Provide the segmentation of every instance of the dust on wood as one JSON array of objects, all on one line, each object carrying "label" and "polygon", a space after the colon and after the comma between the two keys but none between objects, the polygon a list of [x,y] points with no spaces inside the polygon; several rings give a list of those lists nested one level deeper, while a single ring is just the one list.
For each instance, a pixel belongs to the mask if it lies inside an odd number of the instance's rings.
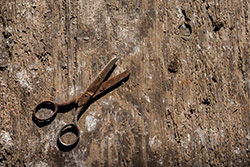
[{"label": "dust on wood", "polygon": [[[0,5],[0,75],[1,93],[0,166],[150,166],[249,166],[250,135],[249,130],[250,117],[249,112],[250,92],[249,88],[250,40],[249,30],[250,2],[246,0],[240,1],[236,0],[214,1],[209,0],[187,1],[171,1],[99,0],[85,1],[79,0],[51,1],[39,0],[41,1],[1,0]],[[32,121],[32,112],[36,104],[44,100],[53,100],[62,102],[80,94],[103,67],[114,55],[122,56],[116,73],[129,69],[131,73],[129,81],[92,104],[79,121],[81,139],[76,148],[69,152],[59,151],[56,145],[56,135],[64,125],[71,122],[73,113],[58,114],[56,119],[47,126],[39,128]]]}]

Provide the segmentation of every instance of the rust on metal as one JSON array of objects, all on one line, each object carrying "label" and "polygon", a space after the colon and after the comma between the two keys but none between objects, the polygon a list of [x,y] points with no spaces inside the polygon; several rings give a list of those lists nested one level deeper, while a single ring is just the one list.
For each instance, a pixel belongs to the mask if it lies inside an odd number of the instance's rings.
[{"label": "rust on metal", "polygon": [[127,71],[126,71],[122,73],[118,75],[117,75],[114,77],[102,83],[102,84],[96,92],[92,98],[94,98],[99,95],[106,90],[107,90],[123,80],[123,79],[128,77],[130,73]]},{"label": "rust on metal", "polygon": [[[118,59],[118,58],[114,57],[116,58],[111,59],[108,64],[104,67],[98,75],[90,85],[84,92],[84,93],[77,97],[72,99],[67,102],[63,103],[58,103],[50,101],[45,101],[38,104],[35,109],[33,113],[33,117],[35,121],[37,121],[41,123],[43,122],[47,123],[53,120],[58,112],[67,111],[68,111],[74,108],[78,108],[76,113],[74,114],[73,123],[69,124],[68,124],[61,129],[59,133],[58,138],[59,145],[63,146],[64,147],[70,147],[74,145],[75,146],[79,140],[79,131],[77,123],[78,118],[82,115],[82,108],[88,104],[90,100],[96,97],[102,93],[108,90],[129,76],[129,72],[127,71],[124,72],[118,75],[117,75],[110,79],[105,81],[106,77],[108,76]],[[62,143],[61,137],[65,134],[70,132],[76,134],[76,140],[73,142],[68,144],[63,142]],[[52,110],[53,112],[51,115],[46,118],[41,118],[37,115],[38,111],[43,108],[46,108]]]}]

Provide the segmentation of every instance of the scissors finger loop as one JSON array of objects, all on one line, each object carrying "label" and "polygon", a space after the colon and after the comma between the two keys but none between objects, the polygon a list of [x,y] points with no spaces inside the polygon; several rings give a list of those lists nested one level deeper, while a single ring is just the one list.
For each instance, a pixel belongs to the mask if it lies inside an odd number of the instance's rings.
[{"label": "scissors finger loop", "polygon": [[[46,122],[51,121],[54,117],[55,119],[56,114],[58,110],[58,105],[55,103],[51,101],[44,101],[42,102],[36,106],[36,107],[33,113],[33,117],[34,117],[36,121],[42,122]],[[46,110],[52,111],[52,113],[46,114],[48,113],[41,113],[45,111],[46,112]],[[44,116],[44,114],[47,116],[43,117],[39,116],[38,113],[39,111],[39,114],[43,114]]]},{"label": "scissors finger loop", "polygon": [[[58,137],[57,142],[60,147],[72,147],[76,146],[77,142],[78,144],[79,138],[79,130],[77,125],[73,123],[72,124],[68,124],[63,127],[60,131],[58,135]],[[72,141],[68,143],[63,142],[62,140],[62,136],[66,135],[64,134],[68,134],[71,133],[71,137],[73,133],[74,135],[75,140]]]}]

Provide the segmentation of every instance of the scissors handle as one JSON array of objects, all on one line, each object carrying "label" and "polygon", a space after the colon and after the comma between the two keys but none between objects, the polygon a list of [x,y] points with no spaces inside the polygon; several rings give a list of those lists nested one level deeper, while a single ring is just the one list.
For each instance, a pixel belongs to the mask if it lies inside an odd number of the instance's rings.
[{"label": "scissors handle", "polygon": [[[38,104],[33,112],[33,116],[36,121],[41,122],[48,122],[52,120],[54,118],[55,118],[56,115],[58,111],[58,104],[54,102],[50,101],[44,101]],[[38,112],[40,113],[42,109],[47,109],[52,111],[53,113],[49,115],[50,116],[44,118],[43,116],[43,118],[39,117]]]},{"label": "scissors handle", "polygon": [[[58,103],[51,101],[44,101],[38,104],[33,112],[33,118],[37,121],[41,123],[44,123],[49,122],[54,119],[59,110],[62,111],[67,110],[65,111],[70,110],[74,107],[75,107],[76,103],[76,98],[73,98],[73,99],[65,103]],[[44,117],[43,118],[38,115],[38,111],[39,113],[43,112],[42,109],[47,109],[51,111],[53,112],[48,116]]]},{"label": "scissors handle", "polygon": [[[77,109],[77,113],[75,114],[73,119],[73,123],[65,125],[59,132],[57,139],[57,143],[59,147],[59,148],[67,150],[67,149],[74,148],[77,144],[79,140],[80,137],[79,136],[80,133],[79,130],[77,123],[77,118],[83,107],[81,107]],[[62,136],[66,134],[70,134],[70,133],[75,135],[75,140],[72,141],[68,143],[63,142],[62,140]]]},{"label": "scissors handle", "polygon": [[[80,134],[78,126],[74,121],[74,123],[68,124],[63,127],[59,132],[57,139],[57,143],[59,147],[59,148],[64,149],[66,149],[72,147],[72,148],[76,146],[79,140],[79,132]],[[62,141],[62,136],[66,134],[68,134],[69,133],[74,134],[75,136],[75,140],[70,143],[66,143]]]}]

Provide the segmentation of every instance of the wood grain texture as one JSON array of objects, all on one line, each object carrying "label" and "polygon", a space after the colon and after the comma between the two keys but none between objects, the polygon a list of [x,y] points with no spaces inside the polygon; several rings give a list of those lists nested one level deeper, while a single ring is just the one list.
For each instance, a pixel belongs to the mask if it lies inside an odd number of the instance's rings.
[{"label": "wood grain texture", "polygon": [[[250,142],[250,75],[249,71],[250,61],[250,21],[250,2],[246,0],[199,0],[195,1],[139,0],[61,0],[57,1],[47,0],[0,0],[0,83],[1,107],[0,118],[1,122],[0,135],[0,166],[149,166],[250,166],[249,156]],[[81,138],[76,148],[69,152],[61,152],[56,145],[56,136],[61,128],[72,121],[74,111],[63,114],[58,114],[55,120],[47,126],[39,128],[32,120],[32,112],[36,104],[44,100],[52,100],[62,102],[80,94],[91,82],[106,63],[115,56],[123,56],[114,72],[114,76],[128,69],[131,73],[129,80],[118,88],[93,103],[79,120]]]}]

